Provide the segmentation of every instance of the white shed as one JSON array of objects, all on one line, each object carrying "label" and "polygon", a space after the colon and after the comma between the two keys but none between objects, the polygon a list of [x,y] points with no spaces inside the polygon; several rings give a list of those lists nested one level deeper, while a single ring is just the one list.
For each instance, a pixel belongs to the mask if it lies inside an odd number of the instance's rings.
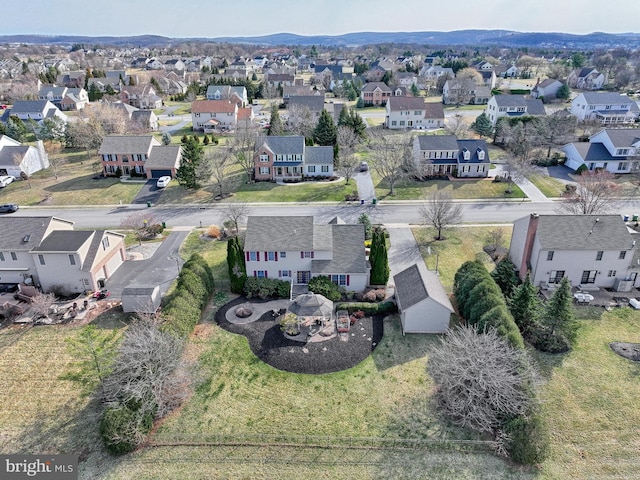
[{"label": "white shed", "polygon": [[404,270],[394,276],[395,288],[395,294],[401,321],[403,333],[444,333],[449,329],[450,316],[454,311],[450,301],[437,275],[433,272],[429,271],[423,263],[419,262]]},{"label": "white shed", "polygon": [[159,308],[161,301],[159,286],[129,286],[123,289],[121,297],[123,311],[126,313],[155,313]]}]

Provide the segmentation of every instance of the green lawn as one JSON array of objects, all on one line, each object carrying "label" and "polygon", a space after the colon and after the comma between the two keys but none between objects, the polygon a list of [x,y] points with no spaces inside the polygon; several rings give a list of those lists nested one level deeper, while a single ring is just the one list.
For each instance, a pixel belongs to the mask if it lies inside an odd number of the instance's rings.
[{"label": "green lawn", "polygon": [[561,182],[552,177],[545,175],[539,175],[531,175],[527,177],[545,196],[552,198],[560,197],[565,191],[565,185]]},{"label": "green lawn", "polygon": [[351,180],[348,186],[345,180],[332,182],[303,182],[285,185],[280,185],[270,182],[259,182],[251,184],[241,184],[230,199],[232,201],[259,202],[340,202],[344,201],[346,195],[357,193],[357,188],[355,180]]},{"label": "green lawn", "polygon": [[395,195],[389,195],[389,188],[386,182],[380,180],[379,176],[372,172],[376,195],[378,199],[399,200],[415,200],[426,199],[437,191],[447,191],[456,199],[503,199],[507,198],[522,199],[524,195],[520,188],[514,185],[512,194],[506,194],[506,183],[496,183],[488,179],[476,180],[430,180],[426,181],[404,180],[395,186]]},{"label": "green lawn", "polygon": [[435,240],[436,230],[431,227],[417,227],[412,229],[422,256],[429,270],[436,270],[436,265],[442,283],[448,293],[452,294],[454,276],[459,267],[468,260],[477,259],[481,260],[490,271],[494,269],[494,264],[489,255],[483,251],[483,247],[489,244],[488,235],[491,230],[502,229],[504,233],[504,240],[503,247],[508,248],[511,237],[512,227],[508,226],[466,227],[462,226],[448,229],[442,233],[446,240]]},{"label": "green lawn", "polygon": [[105,178],[94,180],[94,176],[101,171],[98,156],[92,156],[88,158],[85,151],[70,151],[64,150],[61,154],[52,156],[55,162],[57,157],[61,157],[65,162],[58,167],[58,178],[56,179],[52,167],[34,174],[29,181],[17,181],[0,190],[0,203],[16,203],[20,205],[105,205],[131,202],[142,186],[140,183],[123,183],[115,178]]},{"label": "green lawn", "polygon": [[208,263],[212,269],[217,290],[228,290],[229,282],[228,269],[226,261],[226,256],[227,242],[200,238],[206,229],[201,230],[196,230],[191,232],[181,247],[180,256],[186,260],[194,253],[201,255]]}]

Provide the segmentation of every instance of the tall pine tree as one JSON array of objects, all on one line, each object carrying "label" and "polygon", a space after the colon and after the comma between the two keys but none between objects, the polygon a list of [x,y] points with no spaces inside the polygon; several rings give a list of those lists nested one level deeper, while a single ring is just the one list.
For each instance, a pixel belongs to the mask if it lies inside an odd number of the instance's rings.
[{"label": "tall pine tree", "polygon": [[388,261],[384,230],[378,227],[373,230],[372,242],[369,259],[371,264],[370,283],[373,285],[386,285],[390,272]]},{"label": "tall pine tree", "polygon": [[278,136],[282,135],[283,131],[283,127],[281,119],[278,110],[278,106],[274,103],[271,108],[271,113],[270,124],[267,133],[268,136]]},{"label": "tall pine tree", "polygon": [[532,333],[537,330],[542,306],[541,302],[538,296],[537,288],[531,283],[531,279],[528,273],[523,283],[515,288],[511,297],[508,302],[509,309],[524,338],[529,338]]},{"label": "tall pine tree", "polygon": [[180,166],[176,173],[176,177],[179,183],[187,188],[198,188],[197,168],[203,158],[203,149],[196,137],[189,137],[182,147],[182,153]]},{"label": "tall pine tree", "polygon": [[331,116],[326,109],[323,109],[313,134],[313,139],[318,145],[325,146],[333,146],[336,144],[337,132],[337,128]]},{"label": "tall pine tree", "polygon": [[559,334],[563,335],[570,342],[574,342],[577,331],[577,326],[572,305],[572,299],[571,288],[568,279],[564,277],[559,286],[554,292],[550,299],[545,304],[541,320],[543,324],[548,330],[548,336]]},{"label": "tall pine tree", "polygon": [[483,112],[476,119],[472,124],[471,127],[480,137],[489,137],[493,134],[494,128],[488,116]]},{"label": "tall pine tree", "polygon": [[229,239],[227,246],[227,259],[230,282],[230,288],[233,293],[243,293],[243,290],[246,279],[246,267],[244,253],[240,244],[238,237],[233,237]]}]

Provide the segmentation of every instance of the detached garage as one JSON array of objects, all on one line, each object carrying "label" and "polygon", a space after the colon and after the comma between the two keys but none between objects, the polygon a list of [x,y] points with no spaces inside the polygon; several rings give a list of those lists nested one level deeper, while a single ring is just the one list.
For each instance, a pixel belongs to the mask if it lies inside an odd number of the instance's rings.
[{"label": "detached garage", "polygon": [[153,146],[148,159],[145,164],[145,171],[148,179],[156,179],[166,175],[176,179],[176,172],[180,165],[181,153],[181,146],[169,145],[164,145],[160,146]]},{"label": "detached garage", "polygon": [[449,327],[450,317],[454,310],[448,297],[438,277],[435,273],[428,270],[424,264],[420,263],[412,266],[394,276],[396,298],[402,326],[403,333],[445,333]]}]

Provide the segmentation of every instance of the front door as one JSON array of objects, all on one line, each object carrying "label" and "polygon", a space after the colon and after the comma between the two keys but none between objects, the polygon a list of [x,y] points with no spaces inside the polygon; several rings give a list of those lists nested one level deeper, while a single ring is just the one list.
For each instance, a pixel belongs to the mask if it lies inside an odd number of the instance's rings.
[{"label": "front door", "polygon": [[310,272],[308,271],[298,271],[297,274],[297,283],[300,284],[308,284],[310,277]]}]

